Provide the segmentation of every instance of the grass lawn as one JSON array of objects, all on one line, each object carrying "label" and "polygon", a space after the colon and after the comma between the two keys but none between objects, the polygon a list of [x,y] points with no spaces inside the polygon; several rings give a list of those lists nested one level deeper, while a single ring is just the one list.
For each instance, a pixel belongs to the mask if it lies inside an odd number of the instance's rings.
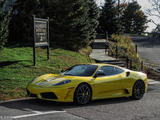
[{"label": "grass lawn", "polygon": [[46,49],[38,48],[37,47],[36,52],[37,64],[35,68],[33,65],[33,52],[31,47],[18,47],[14,48],[5,48],[1,51],[0,56],[0,100],[5,100],[17,98],[26,97],[26,93],[25,89],[28,82],[32,80],[36,77],[44,74],[51,73],[59,73],[61,70],[76,64],[86,63],[90,63],[88,57],[77,52],[73,52],[68,50],[60,49],[51,49],[50,52],[50,59],[49,61],[45,60],[47,59],[46,53]]}]

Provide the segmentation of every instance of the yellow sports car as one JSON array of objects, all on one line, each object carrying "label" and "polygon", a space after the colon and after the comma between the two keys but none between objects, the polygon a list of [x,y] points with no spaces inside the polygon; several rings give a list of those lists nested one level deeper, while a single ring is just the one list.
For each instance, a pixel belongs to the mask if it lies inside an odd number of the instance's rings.
[{"label": "yellow sports car", "polygon": [[29,96],[34,96],[39,98],[40,99],[55,101],[66,102],[75,102],[79,104],[85,104],[92,100],[121,97],[130,97],[130,96],[134,99],[141,99],[146,91],[148,86],[147,83],[147,75],[141,72],[138,72],[127,69],[113,65],[105,64],[83,64],[81,65],[77,65],[73,66],[68,69],[61,72],[61,74],[48,74],[38,77],[28,84],[27,88],[27,92]]}]

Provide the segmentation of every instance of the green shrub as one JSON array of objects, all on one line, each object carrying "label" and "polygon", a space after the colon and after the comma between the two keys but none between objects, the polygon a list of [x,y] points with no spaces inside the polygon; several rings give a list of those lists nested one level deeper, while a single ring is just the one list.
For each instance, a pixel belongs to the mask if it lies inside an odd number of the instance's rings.
[{"label": "green shrub", "polygon": [[116,46],[118,47],[117,52],[117,57],[119,58],[123,58],[127,56],[128,56],[128,58],[132,60],[132,69],[139,70],[141,69],[141,60],[139,56],[136,52],[135,48],[135,44],[134,44],[129,36],[125,36],[113,34],[111,37],[110,44],[111,42],[110,50],[113,56],[116,56]]}]

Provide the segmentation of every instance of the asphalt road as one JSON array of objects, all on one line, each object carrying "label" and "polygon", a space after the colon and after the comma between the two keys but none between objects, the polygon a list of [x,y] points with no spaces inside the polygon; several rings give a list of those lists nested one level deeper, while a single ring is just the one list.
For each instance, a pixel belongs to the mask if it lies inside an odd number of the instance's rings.
[{"label": "asphalt road", "polygon": [[61,103],[46,101],[35,99],[30,99],[16,100],[5,102],[1,102],[0,105],[0,120],[83,120],[87,119],[92,120],[160,120],[160,82],[152,81],[149,82],[149,87],[148,91],[141,100],[132,100],[128,98],[123,98],[109,99],[94,101],[89,104],[82,106],[78,106],[72,103]]}]

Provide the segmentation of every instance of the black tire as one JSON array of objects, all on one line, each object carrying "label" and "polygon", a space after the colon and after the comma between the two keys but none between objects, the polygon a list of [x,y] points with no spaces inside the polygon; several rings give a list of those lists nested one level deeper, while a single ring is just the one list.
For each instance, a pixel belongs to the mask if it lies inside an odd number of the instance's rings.
[{"label": "black tire", "polygon": [[143,81],[141,80],[137,80],[139,81],[136,81],[133,87],[132,94],[132,98],[136,100],[138,100],[142,98],[145,92],[145,85]]},{"label": "black tire", "polygon": [[89,85],[85,83],[83,83],[79,85],[78,86],[76,89],[76,90],[74,94],[74,102],[77,104],[83,105],[89,103],[91,100],[92,95],[92,91]]}]

